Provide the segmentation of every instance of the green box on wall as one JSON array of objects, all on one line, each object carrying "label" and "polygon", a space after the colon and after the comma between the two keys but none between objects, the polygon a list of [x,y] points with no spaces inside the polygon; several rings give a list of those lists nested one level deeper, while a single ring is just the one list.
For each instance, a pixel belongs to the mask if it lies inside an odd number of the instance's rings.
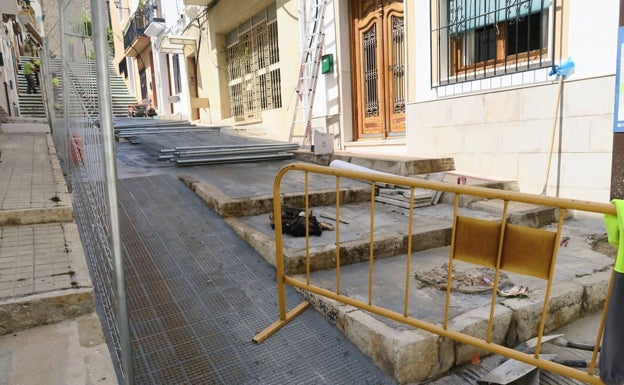
[{"label": "green box on wall", "polygon": [[333,72],[333,54],[327,54],[322,56],[321,63],[321,72],[322,74],[331,73]]}]

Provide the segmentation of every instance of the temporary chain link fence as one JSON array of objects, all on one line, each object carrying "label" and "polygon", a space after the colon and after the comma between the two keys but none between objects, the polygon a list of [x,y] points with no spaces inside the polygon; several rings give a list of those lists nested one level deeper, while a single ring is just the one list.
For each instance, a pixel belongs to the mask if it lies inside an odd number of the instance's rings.
[{"label": "temporary chain link fence", "polygon": [[98,85],[106,84],[98,70],[103,67],[107,70],[110,57],[107,53],[104,60],[96,54],[98,42],[93,37],[106,39],[106,27],[101,25],[102,33],[93,33],[99,19],[97,1],[81,0],[59,0],[57,9],[50,9],[46,16],[51,19],[49,12],[58,11],[58,23],[48,27],[44,41],[42,74],[46,102],[57,152],[73,196],[74,211],[100,309],[99,314],[105,321],[114,363],[127,384],[132,382],[131,352],[125,347],[130,346],[127,330],[128,319],[126,310],[123,279],[120,279],[120,258],[115,258],[115,231],[118,227],[116,212],[117,206],[111,204],[111,190],[116,191],[116,180],[110,176],[108,160],[115,155],[106,145],[107,135],[112,139],[112,114],[109,120],[111,124],[108,128],[102,122],[108,121],[102,115],[111,111],[99,108],[100,92],[111,92],[108,88],[99,91]]}]

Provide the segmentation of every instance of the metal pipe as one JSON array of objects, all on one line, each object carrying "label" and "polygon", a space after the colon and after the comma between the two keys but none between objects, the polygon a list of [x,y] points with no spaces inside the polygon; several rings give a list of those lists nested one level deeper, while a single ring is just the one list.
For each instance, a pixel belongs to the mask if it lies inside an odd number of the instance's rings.
[{"label": "metal pipe", "polygon": [[[100,124],[103,136],[105,175],[111,230],[110,228],[111,248],[115,271],[115,282],[117,294],[117,321],[119,332],[122,365],[125,385],[134,385],[134,374],[132,360],[132,351],[125,285],[125,280],[121,250],[121,243],[118,210],[116,164],[113,129],[113,120],[112,99],[110,88],[102,86],[98,86]],[[108,60],[106,28],[106,22],[104,18],[106,11],[104,7],[106,3],[98,0],[90,0],[93,29],[93,41],[95,56],[95,64],[97,76],[100,85],[110,85],[110,77],[108,67]]]},{"label": "metal pipe", "polygon": [[[70,103],[69,97],[63,97],[63,117],[65,133],[62,139],[64,142],[64,152],[65,170],[67,173],[68,188],[71,193],[73,190],[73,184],[72,180],[73,173],[73,169],[71,165],[70,150],[71,143],[69,130],[71,126],[69,114],[68,114]],[[65,22],[64,11],[65,5],[63,1],[59,1],[59,21],[61,33],[60,32],[61,46],[61,60],[64,61],[67,56],[66,40],[64,30]],[[61,65],[62,77],[62,89],[63,95],[69,95],[69,86],[66,73]]]},{"label": "metal pipe", "polygon": [[165,130],[157,129],[150,130],[142,130],[138,131],[134,130],[130,131],[131,130],[118,130],[116,134],[120,137],[124,137],[146,135],[150,134],[173,133],[184,133],[191,132],[195,133],[210,132],[214,132],[214,130],[190,129],[186,129],[182,130],[178,129],[163,129]]},{"label": "metal pipe", "polygon": [[[267,144],[261,143],[256,144],[244,144],[226,145],[228,144],[220,145],[198,146],[184,146],[176,147],[171,151],[177,151],[196,150],[206,149],[208,150],[215,149],[232,148],[230,149],[243,148],[269,147],[291,147],[298,148],[299,145],[295,143],[277,143],[273,144],[269,143]],[[161,152],[167,151],[169,150],[161,150]]]},{"label": "metal pipe", "polygon": [[176,157],[184,158],[206,156],[218,156],[232,154],[254,154],[269,153],[282,152],[290,150],[294,150],[294,148],[285,147],[281,148],[268,148],[261,147],[257,148],[231,149],[216,150],[206,151],[195,151],[173,152]]},{"label": "metal pipe", "polygon": [[243,144],[229,145],[225,144],[221,145],[194,146],[181,146],[173,148],[165,149],[160,150],[161,153],[165,153],[178,151],[197,150],[203,150],[201,149],[209,150],[213,149],[234,148],[253,148],[259,146],[263,146],[267,147],[269,146],[273,147],[288,146],[298,147],[298,145],[293,143],[285,143],[283,144]]},{"label": "metal pipe", "polygon": [[247,162],[255,161],[260,160],[273,160],[288,159],[293,157],[294,155],[290,153],[283,153],[279,154],[271,154],[251,156],[238,156],[215,158],[186,159],[174,160],[177,165],[185,166],[192,165],[213,164],[224,163]]}]

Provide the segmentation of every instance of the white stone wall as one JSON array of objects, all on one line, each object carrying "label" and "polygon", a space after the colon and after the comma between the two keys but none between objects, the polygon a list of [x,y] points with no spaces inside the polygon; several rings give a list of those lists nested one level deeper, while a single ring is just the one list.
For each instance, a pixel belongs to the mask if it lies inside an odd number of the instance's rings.
[{"label": "white stone wall", "polygon": [[411,104],[408,110],[408,148],[411,155],[449,155],[455,157],[456,169],[483,175],[519,180],[521,191],[541,193],[546,176],[547,156],[552,135],[553,121],[556,125],[555,143],[550,169],[548,195],[554,195],[556,191],[558,162],[559,126],[562,121],[561,152],[560,195],[565,197],[607,201],[610,182],[614,76],[563,82],[563,118],[554,120],[558,83],[549,83],[520,89],[441,99]]}]

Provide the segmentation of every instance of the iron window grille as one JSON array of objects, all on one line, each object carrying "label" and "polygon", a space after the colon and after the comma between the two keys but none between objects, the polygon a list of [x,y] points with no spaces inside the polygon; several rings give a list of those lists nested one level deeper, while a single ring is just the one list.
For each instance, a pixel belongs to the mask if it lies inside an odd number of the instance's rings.
[{"label": "iron window grille", "polygon": [[278,30],[276,16],[276,8],[273,4],[242,23],[236,28],[226,34],[225,39],[230,110],[231,116],[238,120],[259,120],[261,111],[282,107],[281,88],[281,79],[279,65]]},{"label": "iron window grille", "polygon": [[554,19],[552,10],[556,9],[556,0],[434,0],[431,9],[432,87],[459,83],[552,66],[552,57],[554,37]]}]

